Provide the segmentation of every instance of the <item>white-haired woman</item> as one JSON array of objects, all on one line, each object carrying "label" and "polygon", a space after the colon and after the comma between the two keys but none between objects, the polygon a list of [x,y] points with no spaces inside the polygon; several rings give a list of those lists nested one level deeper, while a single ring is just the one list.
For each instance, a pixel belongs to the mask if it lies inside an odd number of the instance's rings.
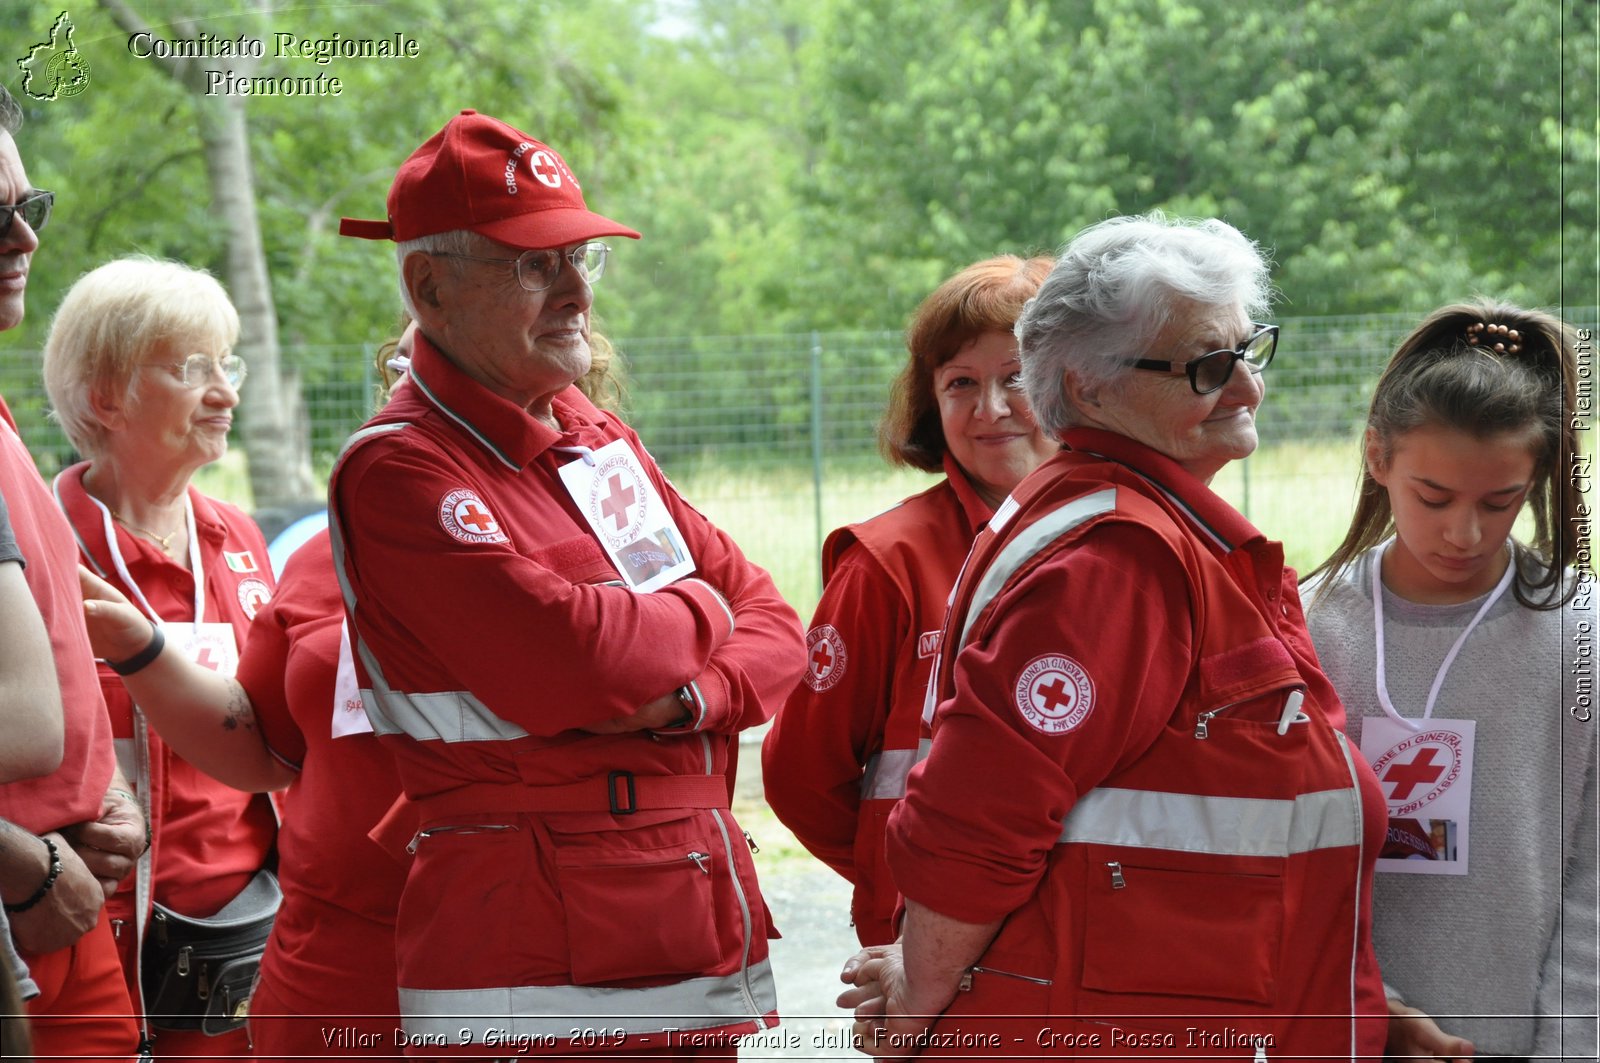
[{"label": "white-haired woman", "polygon": [[[67,293],[51,325],[44,356],[44,379],[55,414],[84,460],[56,478],[55,494],[76,533],[84,563],[127,595],[154,625],[153,650],[167,639],[183,646],[195,660],[231,676],[250,620],[273,591],[266,545],[257,526],[238,508],[202,494],[190,484],[196,470],[224,456],[245,367],[231,351],[239,330],[238,316],[222,286],[205,271],[142,256],[114,260],[82,276]],[[179,960],[183,917],[211,917],[241,895],[250,911],[262,909],[247,893],[272,848],[277,826],[268,798],[223,786],[167,747],[126,692],[119,677],[149,664],[154,652],[101,667],[102,684],[125,772],[137,790],[153,834],[148,854],[108,907],[136,1007],[142,1013],[190,1010],[194,1013],[144,1022],[158,1056],[243,1054],[249,1049],[242,1023],[250,973],[248,961],[225,971]],[[230,740],[226,726],[217,728],[217,742]]]},{"label": "white-haired woman", "polygon": [[1371,873],[1384,830],[1383,802],[1372,774],[1340,734],[1344,713],[1314,654],[1283,552],[1208,487],[1217,471],[1256,449],[1255,416],[1278,331],[1257,321],[1269,304],[1267,264],[1252,242],[1221,221],[1182,222],[1157,215],[1111,219],[1078,234],[1017,322],[1025,387],[1039,423],[1069,448],[1040,467],[979,537],[954,594],[933,679],[933,744],[890,822],[888,862],[907,903],[901,944],[859,953],[844,970],[864,1049],[877,1055],[952,1054],[1377,1058],[1383,1053],[1386,1005],[1369,938]]}]

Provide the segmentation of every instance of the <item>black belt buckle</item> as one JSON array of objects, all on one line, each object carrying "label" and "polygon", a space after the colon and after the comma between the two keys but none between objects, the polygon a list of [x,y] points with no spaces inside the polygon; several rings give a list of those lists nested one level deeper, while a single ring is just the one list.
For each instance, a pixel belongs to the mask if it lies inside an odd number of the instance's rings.
[{"label": "black belt buckle", "polygon": [[[634,814],[638,809],[634,778],[633,773],[625,770],[617,770],[609,773],[608,780],[609,811],[615,815]],[[620,778],[624,785],[625,800],[619,804],[617,783]]]}]

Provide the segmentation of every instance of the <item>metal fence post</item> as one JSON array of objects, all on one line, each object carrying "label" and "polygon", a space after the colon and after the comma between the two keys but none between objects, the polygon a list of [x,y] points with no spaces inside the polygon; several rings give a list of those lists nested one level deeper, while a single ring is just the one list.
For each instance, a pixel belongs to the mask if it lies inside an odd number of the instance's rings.
[{"label": "metal fence post", "polygon": [[[823,470],[822,449],[822,417],[821,412],[823,395],[821,374],[822,348],[819,331],[813,330],[811,334],[811,431],[814,503],[815,547],[816,555],[820,558],[824,537],[822,491]],[[821,565],[817,565],[817,591],[819,598],[822,590]]]}]

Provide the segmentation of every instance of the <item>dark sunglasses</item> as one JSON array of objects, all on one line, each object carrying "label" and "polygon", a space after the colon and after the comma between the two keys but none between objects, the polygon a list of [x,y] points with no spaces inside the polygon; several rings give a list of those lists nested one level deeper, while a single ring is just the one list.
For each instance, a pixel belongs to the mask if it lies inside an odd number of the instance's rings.
[{"label": "dark sunglasses", "polygon": [[1122,363],[1135,368],[1156,372],[1187,375],[1193,392],[1203,395],[1219,390],[1229,381],[1236,363],[1243,361],[1251,373],[1260,374],[1272,360],[1275,353],[1279,331],[1278,326],[1255,324],[1256,332],[1237,348],[1213,351],[1184,362],[1144,359],[1127,359]]},{"label": "dark sunglasses", "polygon": [[15,218],[19,213],[35,233],[41,231],[47,224],[53,207],[54,193],[36,189],[33,194],[13,205],[0,205],[0,238],[9,235],[12,229]]}]

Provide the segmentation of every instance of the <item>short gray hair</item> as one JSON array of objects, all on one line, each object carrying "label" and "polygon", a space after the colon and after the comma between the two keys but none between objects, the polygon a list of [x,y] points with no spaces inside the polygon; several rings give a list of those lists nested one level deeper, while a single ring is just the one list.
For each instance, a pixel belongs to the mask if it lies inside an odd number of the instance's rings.
[{"label": "short gray hair", "polygon": [[1016,324],[1023,387],[1041,429],[1053,437],[1076,422],[1077,414],[1063,391],[1063,376],[1069,370],[1086,382],[1106,383],[1129,372],[1123,361],[1145,356],[1174,316],[1238,306],[1254,319],[1267,313],[1272,297],[1266,254],[1251,240],[1221,220],[1170,218],[1156,210],[1146,215],[1112,218],[1085,229],[1063,248],[1056,264],[1035,297],[1027,303]]},{"label": "short gray hair", "polygon": [[401,299],[407,313],[414,320],[420,320],[405,281],[404,266],[406,259],[413,253],[420,252],[440,254],[486,254],[485,246],[487,239],[470,230],[458,229],[420,236],[410,240],[398,242],[396,248],[396,258],[399,271],[399,283]]}]

